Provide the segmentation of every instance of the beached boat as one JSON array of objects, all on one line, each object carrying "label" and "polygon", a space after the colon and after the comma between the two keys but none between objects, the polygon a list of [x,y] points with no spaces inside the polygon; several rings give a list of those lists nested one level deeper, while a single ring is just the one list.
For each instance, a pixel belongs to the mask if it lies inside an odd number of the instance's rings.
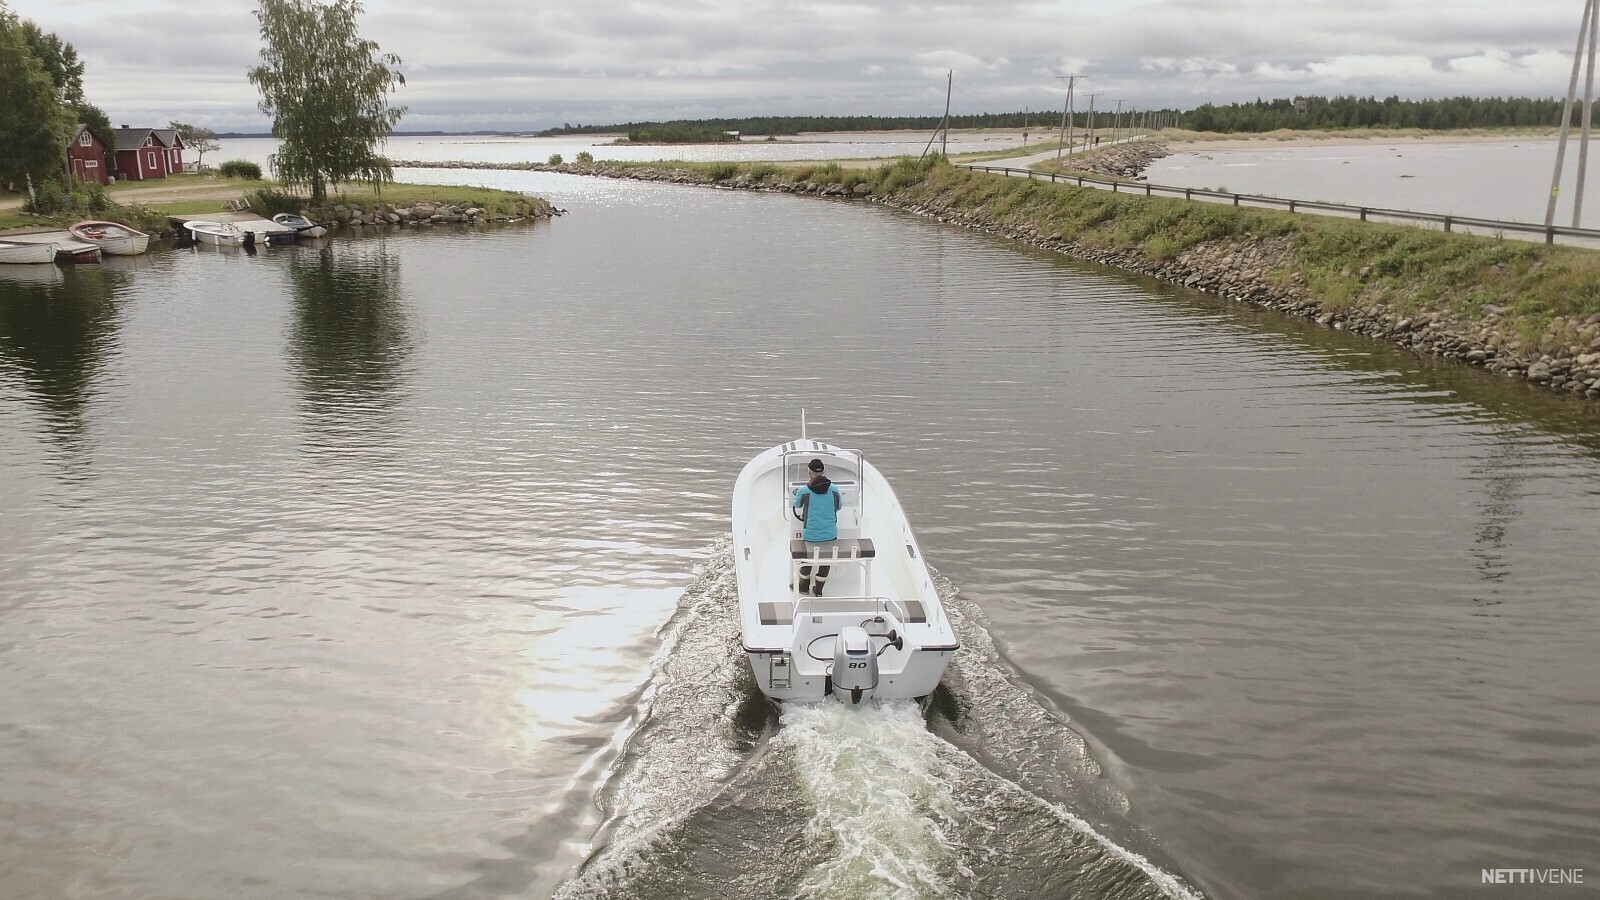
[{"label": "beached boat", "polygon": [[[743,468],[735,483],[732,504],[733,547],[743,648],[761,691],[778,700],[819,700],[830,695],[851,706],[874,698],[924,698],[936,688],[959,643],[901,507],[887,481],[859,452],[803,438],[762,451]],[[809,462],[820,459],[840,498],[838,540],[820,544],[804,543],[793,497],[810,479]],[[820,596],[801,590],[806,576],[825,575]]]},{"label": "beached boat", "polygon": [[103,254],[111,256],[132,256],[145,253],[148,247],[149,238],[147,234],[118,223],[103,221],[82,221],[68,228],[69,233],[79,240],[99,246]]},{"label": "beached boat", "polygon": [[195,242],[216,246],[239,246],[253,243],[253,235],[230,223],[199,220],[189,220],[183,224],[191,234]]},{"label": "beached boat", "polygon": [[272,216],[272,221],[280,225],[293,229],[300,236],[311,238],[322,237],[327,233],[327,229],[298,214],[286,213],[279,213]]},{"label": "beached boat", "polygon": [[49,243],[29,243],[0,240],[0,264],[41,264],[54,262],[57,254],[56,245]]}]

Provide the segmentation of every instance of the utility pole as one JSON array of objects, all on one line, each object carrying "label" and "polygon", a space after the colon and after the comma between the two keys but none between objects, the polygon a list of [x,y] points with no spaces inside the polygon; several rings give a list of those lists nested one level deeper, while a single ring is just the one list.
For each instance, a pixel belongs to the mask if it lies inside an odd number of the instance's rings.
[{"label": "utility pole", "polygon": [[1117,143],[1119,139],[1121,128],[1122,105],[1126,99],[1118,99],[1116,112],[1113,121],[1113,146]]},{"label": "utility pole", "polygon": [[1575,101],[1580,68],[1584,65],[1586,50],[1588,75],[1586,86],[1577,191],[1574,206],[1573,227],[1579,227],[1593,96],[1593,74],[1596,51],[1596,29],[1600,24],[1596,0],[1586,0],[1576,45],[1568,92],[1563,105],[1557,152],[1545,220],[1546,228],[1553,224],[1571,121],[1572,107]]},{"label": "utility pole", "polygon": [[1088,119],[1086,125],[1086,150],[1092,149],[1096,139],[1095,137],[1096,125],[1095,121],[1094,100],[1100,94],[1089,94],[1089,102]]},{"label": "utility pole", "polygon": [[1580,227],[1581,212],[1584,198],[1585,179],[1594,99],[1594,87],[1597,37],[1600,32],[1600,10],[1594,10],[1596,0],[1587,0],[1592,11],[1589,20],[1587,70],[1577,177],[1575,189],[1573,216],[1573,228]]},{"label": "utility pole", "polygon": [[948,157],[947,151],[948,129],[949,114],[951,95],[953,88],[953,70],[947,71],[947,97],[943,123],[943,136],[941,140],[941,155]]},{"label": "utility pole", "polygon": [[941,154],[946,155],[948,132],[949,109],[953,84],[953,69],[947,72],[947,94],[945,112],[940,124],[932,134],[919,159],[925,158],[935,138],[940,136],[942,130],[944,140],[941,143]]},{"label": "utility pole", "polygon": [[1069,130],[1071,126],[1071,118],[1074,84],[1076,79],[1083,76],[1075,74],[1066,76],[1055,76],[1059,79],[1067,81],[1067,90],[1063,113],[1062,128],[1058,143],[1058,150],[1057,159],[1062,156],[1062,142],[1066,143],[1067,155],[1071,155],[1071,140]]}]

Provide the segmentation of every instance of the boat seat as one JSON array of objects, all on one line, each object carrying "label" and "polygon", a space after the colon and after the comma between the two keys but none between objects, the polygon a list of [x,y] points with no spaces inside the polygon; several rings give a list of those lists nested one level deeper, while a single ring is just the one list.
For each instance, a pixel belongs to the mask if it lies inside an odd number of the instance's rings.
[{"label": "boat seat", "polygon": [[815,554],[809,553],[804,541],[800,539],[790,540],[791,559],[800,560],[812,559],[827,560],[867,559],[875,557],[875,549],[871,538],[839,538],[828,546],[818,548]]}]

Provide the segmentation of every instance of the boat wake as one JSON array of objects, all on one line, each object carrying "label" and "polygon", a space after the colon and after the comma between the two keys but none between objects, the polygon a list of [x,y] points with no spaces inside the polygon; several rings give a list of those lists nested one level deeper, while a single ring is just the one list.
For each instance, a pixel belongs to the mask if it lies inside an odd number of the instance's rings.
[{"label": "boat wake", "polygon": [[606,820],[583,867],[555,895],[562,898],[732,897],[863,898],[991,897],[1196,898],[1200,895],[1162,863],[1148,839],[1124,820],[1126,800],[1100,773],[1081,738],[1007,672],[975,609],[945,578],[935,579],[963,643],[926,710],[909,701],[876,702],[854,710],[833,702],[773,704],[758,691],[740,646],[731,541],[719,540],[662,634],[662,648],[622,752],[599,794]]}]

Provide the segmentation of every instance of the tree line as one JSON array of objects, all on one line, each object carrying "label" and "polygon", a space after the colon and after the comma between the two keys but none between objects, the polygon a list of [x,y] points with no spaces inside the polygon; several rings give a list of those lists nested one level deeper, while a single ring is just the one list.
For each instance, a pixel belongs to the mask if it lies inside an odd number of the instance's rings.
[{"label": "tree line", "polygon": [[[1204,104],[1193,109],[1133,110],[1125,107],[1120,119],[1123,127],[1145,115],[1158,116],[1184,129],[1224,133],[1251,133],[1278,130],[1332,130],[1362,128],[1410,128],[1440,130],[1475,128],[1522,128],[1560,125],[1562,99],[1514,97],[1460,97],[1416,100],[1352,96],[1314,96],[1225,104]],[[540,137],[602,133],[737,132],[744,134],[786,136],[818,132],[930,131],[942,126],[943,116],[816,116],[762,116],[689,120],[647,121],[602,125],[574,125],[569,123],[539,132]],[[1062,118],[1061,111],[1033,110],[1016,112],[950,116],[949,129],[1058,129]],[[1098,129],[1109,129],[1119,124],[1115,110],[1095,110],[1093,125]],[[1074,127],[1088,127],[1088,112],[1080,109],[1073,114]],[[1572,111],[1573,124],[1580,124],[1580,103]]]},{"label": "tree line", "polygon": [[[1331,130],[1361,128],[1408,128],[1438,130],[1559,126],[1563,100],[1542,98],[1458,97],[1407,101],[1393,95],[1385,98],[1349,96],[1331,97],[1309,96],[1300,98],[1219,105],[1205,104],[1180,115],[1180,126],[1189,130],[1228,133],[1252,133],[1279,130]],[[1572,114],[1573,124],[1579,124],[1582,104],[1575,104]]]},{"label": "tree line", "polygon": [[[605,125],[567,125],[538,132],[538,136],[555,136],[643,131],[658,132],[663,129],[679,127],[718,133],[730,131],[759,135],[791,135],[821,132],[861,132],[915,130],[930,130],[941,125],[943,116],[765,116],[692,120],[644,121]],[[959,129],[1054,127],[1059,124],[1060,112],[1031,111],[1012,113],[991,113],[950,116],[949,127]]]}]

